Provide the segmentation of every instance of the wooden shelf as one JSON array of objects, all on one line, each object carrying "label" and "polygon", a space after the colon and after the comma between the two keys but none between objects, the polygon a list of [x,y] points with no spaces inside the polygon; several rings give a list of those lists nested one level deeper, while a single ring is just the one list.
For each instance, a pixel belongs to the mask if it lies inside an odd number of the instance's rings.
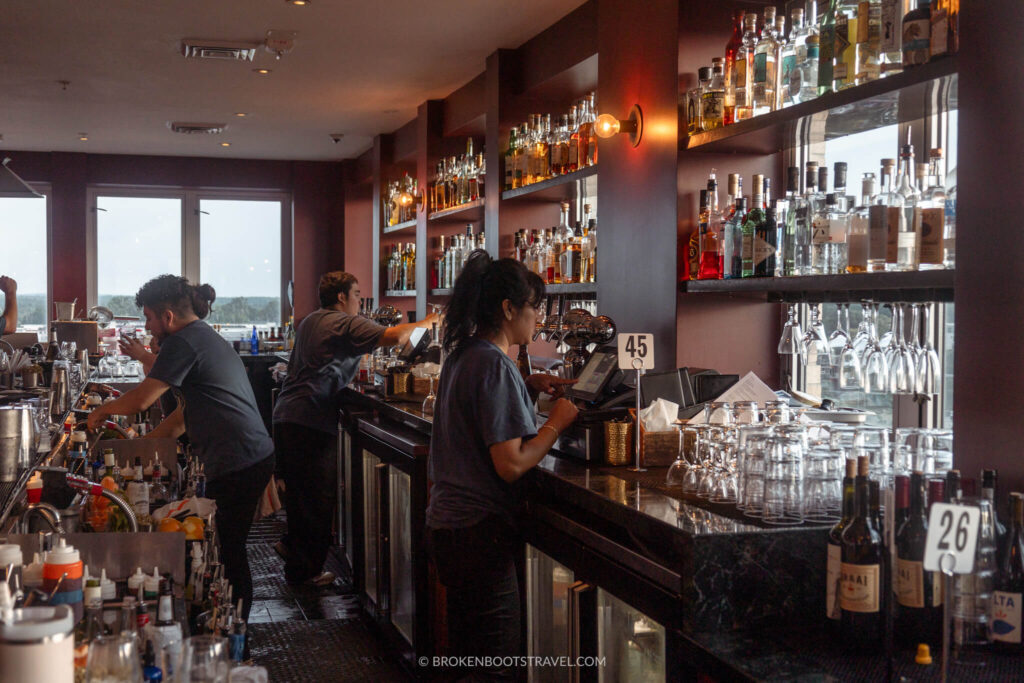
[{"label": "wooden shelf", "polygon": [[385,290],[384,296],[388,298],[414,298],[417,294],[416,290]]},{"label": "wooden shelf", "polygon": [[468,203],[434,212],[428,215],[428,221],[435,221],[444,220],[457,221],[474,218],[478,219],[482,217],[484,202],[483,196]]},{"label": "wooden shelf", "polygon": [[430,296],[450,296],[454,290],[452,288],[438,288],[430,290]]},{"label": "wooden shelf", "polygon": [[597,292],[596,283],[573,283],[569,284],[549,284],[545,286],[545,294],[596,294]]},{"label": "wooden shelf", "polygon": [[[717,129],[690,136],[680,136],[680,150],[715,153],[773,154],[805,142],[798,133],[802,123],[819,114],[828,113],[824,125],[824,139],[829,140],[864,131],[902,122],[916,121],[928,114],[929,103],[935,101],[949,110],[957,109],[957,94],[954,85],[958,71],[958,59],[954,56],[909,69],[890,77],[821,96],[816,99]],[[685,112],[680,118],[680,131],[686,131]]]},{"label": "wooden shelf", "polygon": [[878,301],[953,301],[955,270],[930,270],[911,272],[890,272],[772,278],[747,278],[739,279],[683,281],[679,290],[686,294],[710,293],[729,294],[741,293],[763,295],[773,301],[845,302],[866,299]]},{"label": "wooden shelf", "polygon": [[416,219],[413,220],[407,221],[391,226],[383,228],[383,234],[389,234],[412,230],[414,233],[417,223]]},{"label": "wooden shelf", "polygon": [[598,166],[594,165],[581,170],[555,177],[536,183],[502,192],[502,200],[507,200],[534,195],[533,198],[554,200],[563,196],[560,191],[556,196],[546,191],[554,189],[597,174]]}]

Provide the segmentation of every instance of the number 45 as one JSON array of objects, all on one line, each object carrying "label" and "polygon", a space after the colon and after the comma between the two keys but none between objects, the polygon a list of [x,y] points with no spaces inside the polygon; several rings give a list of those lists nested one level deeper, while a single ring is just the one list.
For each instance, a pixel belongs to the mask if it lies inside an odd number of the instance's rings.
[{"label": "number 45", "polygon": [[627,340],[625,348],[628,353],[633,357],[645,358],[647,355],[649,350],[645,335],[641,335],[639,336],[630,336]]}]

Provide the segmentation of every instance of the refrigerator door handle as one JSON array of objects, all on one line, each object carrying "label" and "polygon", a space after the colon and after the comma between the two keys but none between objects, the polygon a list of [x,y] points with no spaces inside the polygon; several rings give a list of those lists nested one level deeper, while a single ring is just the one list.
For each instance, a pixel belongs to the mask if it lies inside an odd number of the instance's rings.
[{"label": "refrigerator door handle", "polygon": [[378,510],[378,538],[377,557],[378,569],[377,573],[378,593],[377,607],[381,617],[388,617],[390,612],[390,562],[389,509],[390,505],[389,496],[389,465],[380,462],[376,467],[376,479]]}]

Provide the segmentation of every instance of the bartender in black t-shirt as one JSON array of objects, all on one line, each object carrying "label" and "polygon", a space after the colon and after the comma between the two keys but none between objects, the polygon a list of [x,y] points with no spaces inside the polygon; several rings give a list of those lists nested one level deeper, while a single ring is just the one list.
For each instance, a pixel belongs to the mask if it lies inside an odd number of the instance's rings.
[{"label": "bartender in black t-shirt", "polygon": [[215,295],[210,285],[194,287],[185,278],[165,274],[146,283],[135,296],[146,317],[146,327],[160,343],[160,350],[147,377],[136,387],[114,401],[99,406],[89,415],[88,426],[96,430],[108,415],[131,415],[146,409],[171,387],[179,388],[184,400],[183,421],[174,428],[173,437],[187,429],[194,451],[205,468],[207,480],[206,495],[217,502],[216,523],[225,575],[234,588],[234,595],[243,599],[243,613],[247,619],[252,600],[252,582],[246,551],[246,540],[257,506],[274,469],[273,445],[257,409],[255,397],[241,360],[230,344],[201,319],[207,315]]}]

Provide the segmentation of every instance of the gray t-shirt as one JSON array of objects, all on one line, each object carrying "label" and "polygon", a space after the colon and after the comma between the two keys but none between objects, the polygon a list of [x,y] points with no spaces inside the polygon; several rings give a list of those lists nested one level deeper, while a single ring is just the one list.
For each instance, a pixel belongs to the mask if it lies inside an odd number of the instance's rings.
[{"label": "gray t-shirt", "polygon": [[273,445],[258,411],[253,391],[241,359],[229,343],[203,321],[196,321],[164,339],[149,376],[179,389],[184,401],[184,418],[191,445],[205,468],[207,479],[211,481],[262,461],[273,454]]},{"label": "gray t-shirt", "polygon": [[341,390],[352,381],[358,369],[361,357],[375,348],[386,328],[364,317],[327,309],[319,309],[304,318],[297,328],[295,344],[290,356],[287,377],[276,401],[273,417],[273,423],[289,422],[336,435]]},{"label": "gray t-shirt", "polygon": [[512,486],[498,476],[489,453],[489,446],[517,438],[532,438],[537,432],[533,407],[526,385],[514,362],[494,344],[480,339],[471,339],[465,343],[462,350],[444,364],[437,391],[427,475],[433,484],[426,516],[426,524],[432,528],[462,528],[474,525],[494,513],[511,522],[515,504]]}]

